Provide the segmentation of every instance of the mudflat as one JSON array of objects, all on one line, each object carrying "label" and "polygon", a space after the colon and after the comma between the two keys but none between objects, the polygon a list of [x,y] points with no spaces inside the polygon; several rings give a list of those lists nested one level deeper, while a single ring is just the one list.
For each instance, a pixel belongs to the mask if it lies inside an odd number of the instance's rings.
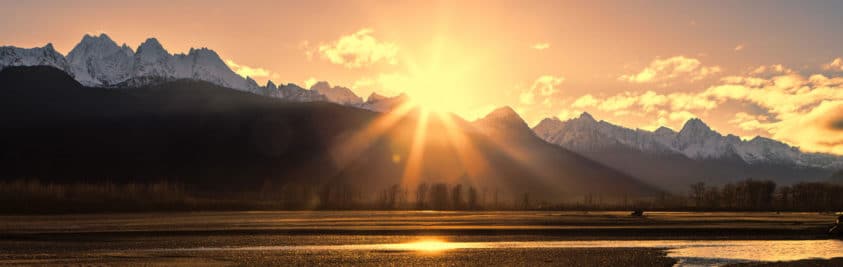
[{"label": "mudflat", "polygon": [[[632,217],[626,212],[558,212],[536,211],[498,212],[369,211],[273,211],[269,212],[218,212],[57,215],[0,215],[0,265],[118,264],[123,265],[366,265],[411,265],[632,266],[669,266],[677,263],[750,264],[772,264],[777,261],[758,262],[736,259],[703,257],[693,253],[708,253],[704,249],[725,242],[738,249],[746,244],[731,242],[745,240],[771,240],[770,246],[777,246],[779,239],[784,247],[837,246],[839,241],[829,240],[823,231],[836,217],[830,214],[808,213],[715,212],[709,213],[685,212],[647,212],[644,217]],[[801,258],[782,258],[788,262]],[[684,252],[689,247],[696,250]]]}]

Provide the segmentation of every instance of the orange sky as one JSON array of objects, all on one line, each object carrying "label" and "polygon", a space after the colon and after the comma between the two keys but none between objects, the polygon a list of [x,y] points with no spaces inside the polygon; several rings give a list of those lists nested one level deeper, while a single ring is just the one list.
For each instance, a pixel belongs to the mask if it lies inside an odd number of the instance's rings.
[{"label": "orange sky", "polygon": [[0,39],[2,44],[34,48],[51,41],[60,52],[66,53],[87,33],[108,33],[114,40],[135,47],[148,37],[156,37],[171,53],[185,52],[191,47],[209,47],[260,82],[293,83],[305,85],[319,79],[349,87],[363,97],[374,91],[389,95],[405,92],[428,105],[473,119],[498,106],[508,105],[514,107],[531,125],[546,117],[570,118],[586,110],[598,118],[632,127],[651,129],[662,125],[678,129],[688,117],[700,117],[721,133],[734,133],[747,138],[757,135],[774,137],[809,150],[843,154],[843,89],[843,60],[833,61],[843,55],[841,34],[843,3],[758,1],[723,3],[623,1],[612,2],[524,1],[307,1],[18,1],[4,1],[0,14]]}]

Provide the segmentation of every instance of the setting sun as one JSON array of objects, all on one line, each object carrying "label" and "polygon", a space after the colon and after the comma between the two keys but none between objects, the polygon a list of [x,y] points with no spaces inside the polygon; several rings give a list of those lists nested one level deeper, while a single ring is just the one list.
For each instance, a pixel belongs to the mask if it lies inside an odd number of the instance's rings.
[{"label": "setting sun", "polygon": [[0,0],[0,237],[0,265],[297,266],[729,266],[735,264],[843,266],[843,73],[843,1],[665,1],[583,0],[503,1],[244,0],[240,1],[173,0]]}]

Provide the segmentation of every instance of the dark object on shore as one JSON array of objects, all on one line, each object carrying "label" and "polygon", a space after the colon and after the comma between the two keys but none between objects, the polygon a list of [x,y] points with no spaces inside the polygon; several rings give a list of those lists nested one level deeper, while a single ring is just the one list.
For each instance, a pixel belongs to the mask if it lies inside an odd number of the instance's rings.
[{"label": "dark object on shore", "polygon": [[828,231],[829,236],[830,235],[839,236],[843,236],[843,229],[841,229],[841,228],[843,221],[843,215],[839,215],[837,219],[835,224],[830,227]]},{"label": "dark object on shore", "polygon": [[637,217],[643,217],[644,213],[644,210],[642,209],[635,209],[630,215],[630,216]]}]

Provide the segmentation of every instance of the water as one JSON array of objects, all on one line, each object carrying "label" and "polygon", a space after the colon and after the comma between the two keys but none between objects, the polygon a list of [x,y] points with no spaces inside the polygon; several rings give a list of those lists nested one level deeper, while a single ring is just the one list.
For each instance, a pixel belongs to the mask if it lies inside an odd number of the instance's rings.
[{"label": "water", "polygon": [[522,249],[545,248],[660,248],[667,250],[667,256],[678,260],[677,266],[718,266],[732,263],[764,261],[762,262],[790,261],[808,259],[828,259],[843,256],[843,241],[837,240],[625,240],[603,241],[535,241],[471,242],[450,242],[434,239],[423,239],[416,242],[388,244],[321,245],[293,246],[289,245],[279,246],[210,247],[159,249],[155,251],[253,251],[276,250],[304,250],[308,251],[329,250],[409,251],[418,251],[428,253],[446,253],[450,250],[461,249]]}]

